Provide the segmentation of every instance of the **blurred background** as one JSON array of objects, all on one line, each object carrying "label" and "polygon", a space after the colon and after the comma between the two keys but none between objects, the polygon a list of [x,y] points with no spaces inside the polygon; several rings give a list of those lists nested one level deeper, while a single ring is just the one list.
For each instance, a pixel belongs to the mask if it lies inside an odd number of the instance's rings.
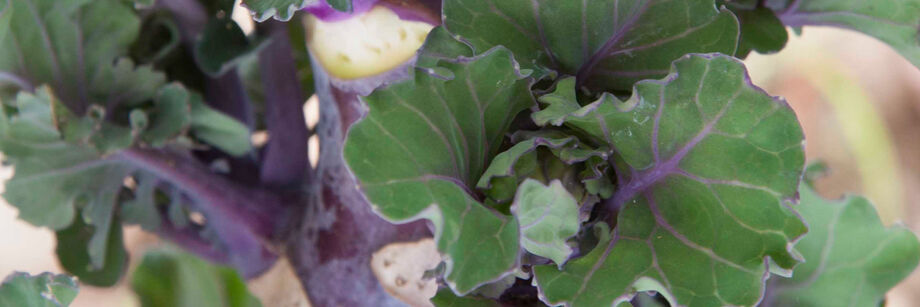
[{"label": "blurred background", "polygon": [[[920,71],[883,43],[859,33],[827,28],[806,28],[801,35],[791,34],[786,48],[778,54],[766,55],[753,54],[746,61],[754,82],[771,94],[785,97],[796,112],[806,134],[806,153],[810,161],[823,160],[831,170],[830,175],[816,182],[819,192],[826,197],[836,199],[848,194],[864,194],[877,206],[882,221],[887,225],[903,223],[916,233],[920,233]],[[3,202],[0,206],[0,277],[15,271],[23,271],[35,274],[46,271],[63,272],[54,256],[54,236],[50,230],[37,228],[17,219],[16,209]],[[307,306],[289,266],[282,262],[266,275],[250,283],[251,290],[262,299],[264,306]],[[137,300],[130,291],[129,276],[114,288],[95,288],[83,286],[73,306],[138,306]],[[888,294],[888,306],[897,307],[920,306],[920,271],[916,271]],[[131,266],[136,265],[145,250],[162,243],[135,227],[126,227],[125,239],[131,258]],[[11,169],[0,169],[0,183],[11,175]],[[251,28],[251,22],[240,23],[244,29]],[[238,20],[249,20],[243,9],[242,14]]]}]

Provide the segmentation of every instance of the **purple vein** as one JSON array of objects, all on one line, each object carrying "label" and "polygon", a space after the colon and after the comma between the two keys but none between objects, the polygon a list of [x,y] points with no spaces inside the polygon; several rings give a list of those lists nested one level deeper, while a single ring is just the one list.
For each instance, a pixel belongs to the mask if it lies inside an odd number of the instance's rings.
[{"label": "purple vein", "polygon": [[52,66],[52,71],[56,84],[63,84],[61,74],[62,74],[59,62],[58,57],[49,36],[48,30],[38,13],[32,0],[25,1],[25,2],[36,24],[41,35],[42,42],[45,46],[49,53]]},{"label": "purple vein", "polygon": [[638,21],[640,17],[650,5],[651,1],[647,1],[639,8],[634,10],[631,14],[630,18],[621,26],[613,34],[600,49],[591,56],[587,62],[580,67],[576,75],[577,89],[582,84],[591,73],[592,69],[620,42],[630,28]]},{"label": "purple vein", "polygon": [[[618,207],[666,176],[678,171],[678,165],[683,158],[712,131],[716,123],[721,119],[743,89],[743,84],[715,116],[711,121],[707,122],[700,132],[689,141],[670,158],[666,161],[657,163],[650,169],[641,172],[631,178],[633,179],[614,194],[613,199],[609,204],[613,209]],[[653,131],[653,136],[658,133]],[[655,127],[659,127],[656,122]],[[659,155],[655,152],[656,157]]]},{"label": "purple vein", "polygon": [[628,48],[620,49],[606,54],[607,57],[611,57],[620,54],[643,50],[651,48],[660,46],[667,43],[680,39],[692,34],[698,30],[708,26],[715,22],[716,22],[717,18],[713,18],[710,22],[702,24],[698,26],[689,28],[685,31],[676,35],[662,39],[656,40],[655,42],[645,45]]},{"label": "purple vein", "polygon": [[540,17],[539,12],[539,5],[538,0],[531,0],[532,10],[533,16],[537,27],[538,33],[539,42],[542,46],[550,62],[553,67],[557,67],[558,65],[554,55],[549,48],[549,45],[546,41],[546,36],[544,30],[543,23]]}]

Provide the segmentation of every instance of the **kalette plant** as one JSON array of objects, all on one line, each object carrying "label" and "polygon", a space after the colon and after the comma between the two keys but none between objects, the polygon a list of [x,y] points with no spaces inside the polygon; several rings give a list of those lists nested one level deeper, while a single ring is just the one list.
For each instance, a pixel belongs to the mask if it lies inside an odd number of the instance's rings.
[{"label": "kalette plant", "polygon": [[[168,250],[149,253],[134,274],[132,284],[145,306],[259,306],[230,267],[247,279],[263,274],[280,256],[290,260],[313,306],[396,306],[405,304],[384,291],[370,267],[371,255],[386,244],[433,237],[443,261],[425,274],[439,283],[434,305],[577,306],[879,306],[886,292],[916,268],[920,254],[917,238],[903,226],[884,227],[865,198],[826,201],[814,193],[805,170],[804,135],[791,107],[753,84],[741,60],[751,52],[772,53],[786,45],[787,27],[834,26],[860,31],[887,43],[920,67],[920,0],[430,0],[243,0],[257,22],[249,35],[230,19],[235,4],[229,0],[0,0],[0,152],[15,171],[3,195],[25,221],[55,230],[60,264],[83,284],[109,287],[119,281],[128,269],[121,224],[136,224],[219,266],[213,266],[183,252]],[[16,273],[0,286],[0,306],[61,306],[73,301],[77,285],[64,275]],[[319,98],[320,124],[307,127],[301,105],[313,94]],[[308,159],[309,138],[319,138],[318,158],[314,166]],[[267,142],[253,142],[256,131],[267,131]]]}]

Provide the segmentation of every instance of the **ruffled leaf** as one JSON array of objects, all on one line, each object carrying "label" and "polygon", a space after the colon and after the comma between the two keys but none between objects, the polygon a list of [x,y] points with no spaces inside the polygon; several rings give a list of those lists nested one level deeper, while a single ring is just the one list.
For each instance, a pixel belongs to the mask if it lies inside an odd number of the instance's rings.
[{"label": "ruffled leaf", "polygon": [[531,81],[519,73],[509,51],[503,48],[497,48],[476,57],[441,62],[441,66],[450,72],[453,78],[448,80],[417,71],[411,79],[376,91],[364,99],[370,108],[368,116],[350,128],[344,151],[346,161],[375,210],[386,219],[400,224],[424,217],[433,221],[439,250],[447,257],[446,281],[457,293],[465,294],[484,283],[496,280],[508,274],[517,263],[519,250],[517,222],[512,218],[493,212],[481,204],[472,188],[499,149],[506,131],[515,115],[533,103],[529,88]]},{"label": "ruffled leaf", "polygon": [[527,179],[518,187],[516,196],[511,211],[518,220],[521,228],[521,241],[522,247],[532,254],[551,259],[561,268],[573,251],[566,241],[577,233],[581,224],[578,216],[579,211],[575,198],[563,187],[561,182],[557,180],[552,181],[548,187],[538,181],[531,179]]},{"label": "ruffled leaf", "polygon": [[779,278],[771,281],[766,302],[773,306],[803,305],[808,306],[883,306],[885,293],[909,275],[917,266],[920,255],[920,244],[914,234],[902,225],[886,228],[881,222],[874,207],[867,199],[860,197],[849,197],[840,201],[829,201],[816,194],[806,183],[800,187],[801,200],[796,209],[810,226],[809,231],[794,247],[803,255],[805,262],[796,267],[791,278]]},{"label": "ruffled leaf", "polygon": [[575,0],[460,0],[445,2],[443,7],[444,23],[448,30],[469,40],[476,50],[487,50],[494,46],[502,45],[510,49],[525,69],[552,69],[562,74],[577,75],[580,83],[604,90],[629,90],[636,81],[664,76],[671,62],[687,53],[716,52],[733,54],[738,40],[738,23],[733,14],[726,9],[718,10],[713,1],[619,0],[585,1]]},{"label": "ruffled leaf", "polygon": [[[584,107],[577,107],[572,79],[563,80],[549,97],[540,101],[551,105],[533,116],[545,123],[560,123],[584,133],[616,149],[614,160],[618,185],[608,208],[618,212],[616,227],[586,257],[571,261],[561,271],[554,266],[534,267],[537,283],[548,303],[587,306],[609,305],[628,299],[637,290],[656,290],[672,297],[671,303],[682,305],[754,305],[761,300],[764,280],[771,270],[790,270],[801,260],[791,249],[792,242],[806,231],[805,225],[785,203],[794,199],[804,163],[803,134],[792,110],[781,100],[769,96],[750,83],[743,65],[734,58],[721,55],[689,55],[675,62],[670,75],[665,79],[637,83],[632,98],[624,102],[609,94]],[[565,99],[573,103],[556,105]]]}]

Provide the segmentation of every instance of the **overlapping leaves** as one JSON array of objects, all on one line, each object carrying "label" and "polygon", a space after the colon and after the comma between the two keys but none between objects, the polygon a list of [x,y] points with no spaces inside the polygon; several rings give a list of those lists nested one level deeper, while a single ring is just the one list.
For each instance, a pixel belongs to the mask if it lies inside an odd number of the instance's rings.
[{"label": "overlapping leaves", "polygon": [[405,222],[420,218],[427,218],[434,221],[439,250],[448,257],[446,281],[459,293],[467,293],[483,283],[501,278],[517,264],[519,250],[517,221],[483,207],[472,188],[500,147],[505,133],[515,115],[533,103],[529,89],[530,81],[519,74],[509,51],[503,48],[496,48],[476,57],[441,62],[440,67],[450,71],[453,78],[448,80],[419,71],[411,79],[379,90],[365,98],[370,110],[368,116],[351,128],[345,145],[345,158],[375,210],[387,219],[396,222]]},{"label": "overlapping leaves", "polygon": [[[890,45],[916,66],[920,67],[920,0],[849,1],[829,0],[800,0],[796,1],[776,0],[765,1],[765,7],[774,10],[776,15],[783,24],[793,27],[812,26],[829,26],[845,28],[861,32],[874,37]],[[750,0],[725,2],[734,8],[732,9],[754,11],[758,1]],[[770,24],[755,21],[750,27],[763,29],[774,28]]]},{"label": "overlapping leaves", "polygon": [[553,266],[535,267],[536,279],[547,302],[587,306],[608,305],[627,298],[637,289],[650,290],[637,282],[658,284],[681,305],[753,305],[760,300],[768,262],[780,270],[790,270],[799,260],[790,250],[791,243],[805,232],[805,226],[784,203],[794,198],[804,162],[803,136],[794,114],[789,107],[750,84],[742,64],[729,56],[711,55],[690,55],[676,61],[669,77],[659,81],[644,81],[637,84],[631,99],[624,102],[609,94],[583,108],[576,102],[572,79],[558,83],[555,93],[540,98],[549,106],[534,115],[536,122],[561,124],[589,135],[596,141],[616,148],[615,164],[618,184],[612,204],[619,212],[616,227],[588,256],[569,262],[562,271]]},{"label": "overlapping leaves", "polygon": [[713,1],[631,0],[606,0],[598,1],[558,0],[459,0],[443,2],[444,23],[448,30],[465,38],[479,51],[499,45],[509,48],[524,68],[548,68],[563,74],[578,76],[581,82],[603,90],[629,90],[636,81],[664,76],[671,62],[687,53],[719,52],[733,55],[738,39],[738,23],[732,13],[724,9],[717,9]]},{"label": "overlapping leaves", "polygon": [[771,280],[767,302],[774,306],[839,306],[843,305],[858,306],[882,306],[885,293],[909,274],[917,265],[920,258],[920,246],[915,235],[908,229],[900,225],[888,228],[882,225],[874,208],[864,197],[850,197],[840,201],[829,201],[822,198],[808,185],[803,184],[800,190],[801,200],[796,209],[809,225],[809,232],[794,247],[801,253],[806,261],[796,267],[791,278],[781,278]]},{"label": "overlapping leaves", "polygon": [[[155,176],[145,176],[118,153],[131,146],[163,146],[167,144],[190,143],[186,132],[231,154],[243,154],[250,150],[248,129],[240,123],[206,106],[197,95],[178,85],[165,85],[165,76],[145,66],[137,67],[129,60],[122,58],[138,34],[139,22],[133,10],[122,1],[108,0],[97,1],[3,0],[4,9],[0,14],[0,42],[7,47],[0,50],[0,88],[21,90],[16,98],[6,97],[0,120],[0,146],[5,160],[15,166],[15,176],[8,182],[4,198],[19,209],[21,218],[33,224],[59,230],[58,235],[88,244],[84,249],[58,249],[63,264],[90,283],[101,285],[114,283],[124,265],[120,236],[109,231],[120,226],[115,222],[126,178],[137,176],[135,182],[142,187],[162,185]],[[153,198],[140,196],[126,210],[124,221],[141,224],[150,230],[160,225]],[[133,214],[139,208],[147,208],[146,214]],[[107,261],[110,254],[119,259]]]}]

